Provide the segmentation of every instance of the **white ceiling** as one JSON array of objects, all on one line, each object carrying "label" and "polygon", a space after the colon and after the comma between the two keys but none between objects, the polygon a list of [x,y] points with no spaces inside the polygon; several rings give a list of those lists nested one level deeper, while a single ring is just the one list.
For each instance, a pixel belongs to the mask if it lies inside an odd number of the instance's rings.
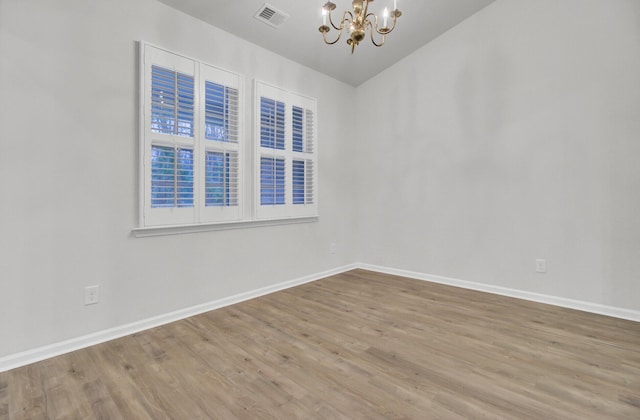
[{"label": "white ceiling", "polygon": [[[275,29],[253,18],[266,0],[158,0],[163,3],[244,39],[351,85],[357,86],[395,63],[494,1],[490,0],[398,0],[398,8],[403,14],[398,20],[397,27],[387,38],[385,45],[379,48],[375,48],[368,37],[357,46],[354,55],[346,43],[347,33],[334,46],[325,45],[318,29],[322,22],[321,7],[326,0],[267,0],[269,4],[290,16],[279,28]],[[378,14],[386,7],[392,8],[393,0],[376,0],[370,6],[370,10]],[[334,13],[335,19],[345,10],[351,9],[351,0],[333,0],[337,7]],[[332,30],[329,34],[332,40],[336,32]]]}]

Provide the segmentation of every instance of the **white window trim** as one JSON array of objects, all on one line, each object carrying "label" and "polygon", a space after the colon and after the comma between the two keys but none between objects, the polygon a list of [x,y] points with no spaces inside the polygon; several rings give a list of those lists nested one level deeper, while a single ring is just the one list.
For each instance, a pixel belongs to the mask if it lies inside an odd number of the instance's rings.
[{"label": "white window trim", "polygon": [[245,220],[230,222],[207,223],[194,225],[185,225],[163,226],[136,228],[132,230],[134,236],[138,238],[185,234],[203,232],[226,230],[274,226],[309,223],[317,222],[319,219],[318,215],[310,217],[295,217],[278,219],[258,220]]}]

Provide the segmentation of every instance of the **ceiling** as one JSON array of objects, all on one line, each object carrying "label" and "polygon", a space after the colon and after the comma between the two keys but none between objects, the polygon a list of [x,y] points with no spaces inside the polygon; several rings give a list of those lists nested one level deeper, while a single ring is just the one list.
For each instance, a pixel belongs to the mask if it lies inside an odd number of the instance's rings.
[{"label": "ceiling", "polygon": [[[276,29],[254,18],[266,0],[159,0],[163,3],[253,43],[353,86],[357,86],[384,70],[494,1],[490,0],[397,0],[398,9],[402,11],[395,30],[387,37],[385,45],[380,48],[375,48],[368,37],[357,46],[354,55],[346,42],[346,33],[336,45],[325,45],[318,27],[322,24],[321,7],[326,0],[267,0],[270,5],[289,15],[288,19]],[[384,7],[392,8],[393,0],[378,0],[370,4],[370,10],[379,15]],[[344,10],[351,9],[351,0],[332,0],[337,6],[334,16],[335,20]],[[336,37],[336,32],[332,30],[327,36],[332,40]]]}]

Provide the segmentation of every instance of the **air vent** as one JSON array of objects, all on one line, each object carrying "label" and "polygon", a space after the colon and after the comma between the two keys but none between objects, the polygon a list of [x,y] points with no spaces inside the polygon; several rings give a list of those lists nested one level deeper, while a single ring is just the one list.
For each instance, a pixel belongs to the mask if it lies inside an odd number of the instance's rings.
[{"label": "air vent", "polygon": [[258,20],[275,28],[277,28],[290,16],[285,13],[281,11],[266,2],[258,11],[254,16]]}]

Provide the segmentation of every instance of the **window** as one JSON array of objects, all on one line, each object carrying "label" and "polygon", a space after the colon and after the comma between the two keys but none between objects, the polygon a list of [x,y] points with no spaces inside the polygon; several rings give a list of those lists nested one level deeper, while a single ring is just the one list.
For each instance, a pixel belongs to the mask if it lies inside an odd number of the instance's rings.
[{"label": "window", "polygon": [[240,100],[241,80],[239,75],[142,43],[141,47],[142,63],[141,115],[142,121],[141,164],[141,223],[142,227],[210,223],[237,220],[242,218],[241,187],[242,153]]},{"label": "window", "polygon": [[257,196],[256,217],[260,219],[268,219],[313,216],[317,215],[316,130],[315,126],[316,100],[257,81],[255,85],[256,121],[256,164],[259,169],[256,173]]},{"label": "window", "polygon": [[[255,104],[253,119],[255,126],[252,156],[245,155],[246,146],[242,131],[244,86],[243,76],[149,44],[141,42],[140,60],[140,221],[135,236],[146,236],[221,229],[230,227],[301,222],[313,220],[317,215],[317,167],[316,100],[259,81],[255,81]],[[251,189],[244,192],[243,186],[248,178]]]}]

